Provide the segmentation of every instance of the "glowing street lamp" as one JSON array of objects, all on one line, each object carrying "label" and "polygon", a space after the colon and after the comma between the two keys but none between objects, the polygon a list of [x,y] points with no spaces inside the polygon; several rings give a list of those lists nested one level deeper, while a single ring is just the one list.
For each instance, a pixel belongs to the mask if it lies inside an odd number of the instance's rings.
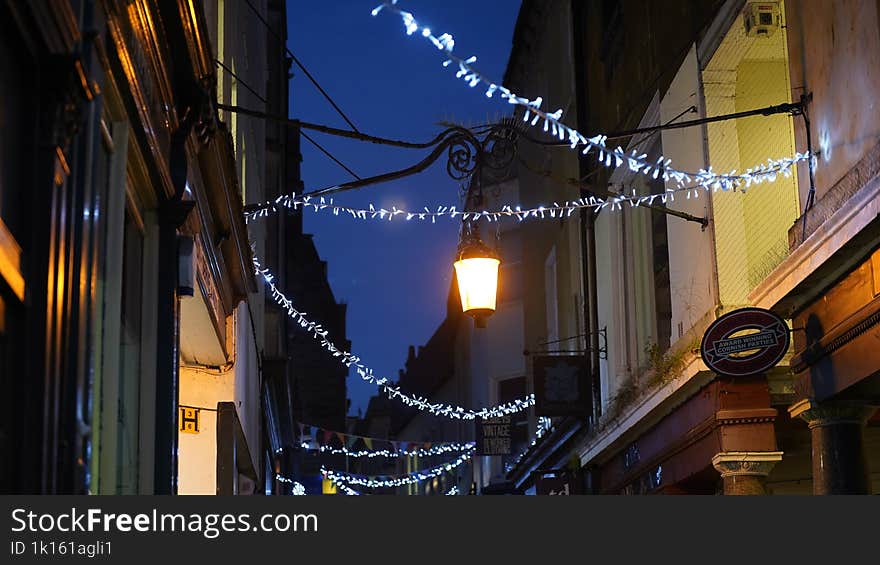
[{"label": "glowing street lamp", "polygon": [[454,263],[463,312],[474,318],[476,328],[486,328],[486,319],[496,310],[496,301],[500,260],[497,253],[482,242],[478,235],[472,234],[462,240],[457,251],[457,259]]}]

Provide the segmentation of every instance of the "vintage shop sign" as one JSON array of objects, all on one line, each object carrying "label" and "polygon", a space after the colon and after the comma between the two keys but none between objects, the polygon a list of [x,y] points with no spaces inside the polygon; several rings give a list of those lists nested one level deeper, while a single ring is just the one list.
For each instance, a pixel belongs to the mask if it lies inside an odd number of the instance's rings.
[{"label": "vintage shop sign", "polygon": [[701,355],[704,362],[712,371],[725,376],[746,376],[764,372],[775,366],[784,356],[790,346],[790,335],[788,327],[784,320],[771,311],[758,308],[743,308],[731,312],[719,318],[706,330],[701,343]]},{"label": "vintage shop sign", "polygon": [[512,451],[512,434],[513,422],[510,415],[486,418],[478,418],[476,424],[476,455],[483,456],[511,455]]}]

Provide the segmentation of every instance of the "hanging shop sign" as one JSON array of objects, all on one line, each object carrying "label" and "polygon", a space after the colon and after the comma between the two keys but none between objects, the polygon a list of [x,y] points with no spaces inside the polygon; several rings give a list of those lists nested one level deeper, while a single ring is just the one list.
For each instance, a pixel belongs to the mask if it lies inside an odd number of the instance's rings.
[{"label": "hanging shop sign", "polygon": [[567,469],[562,470],[544,471],[539,471],[535,472],[535,488],[536,495],[575,495],[582,494],[581,483],[578,479],[577,474]]},{"label": "hanging shop sign", "polygon": [[536,402],[536,415],[543,416],[585,415],[591,413],[591,398],[587,365],[587,358],[583,355],[539,355],[533,357],[533,373]]},{"label": "hanging shop sign", "polygon": [[773,312],[758,308],[743,308],[731,312],[719,318],[706,330],[701,343],[701,355],[704,362],[711,370],[719,374],[732,377],[752,375],[762,373],[774,367],[784,356],[790,346],[790,334],[786,322]]},{"label": "hanging shop sign", "polygon": [[497,456],[510,455],[512,452],[512,442],[513,424],[512,417],[510,415],[478,419],[476,423],[476,455],[481,456]]}]

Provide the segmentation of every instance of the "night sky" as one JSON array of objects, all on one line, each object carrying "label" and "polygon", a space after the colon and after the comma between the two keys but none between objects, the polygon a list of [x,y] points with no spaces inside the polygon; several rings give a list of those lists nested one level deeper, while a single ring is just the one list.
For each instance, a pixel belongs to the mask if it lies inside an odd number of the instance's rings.
[{"label": "night sky", "polygon": [[[289,1],[288,46],[362,132],[397,139],[427,141],[442,129],[441,120],[474,125],[511,113],[498,97],[487,99],[480,88],[470,89],[451,69],[442,67],[443,57],[428,41],[415,35],[407,38],[399,16],[386,12],[371,18],[370,11],[380,2],[373,0]],[[328,274],[336,299],[348,303],[348,334],[354,352],[379,375],[395,379],[406,358],[407,346],[424,344],[443,319],[457,241],[458,223],[450,220],[435,225],[360,221],[306,212],[305,231],[313,234],[319,253],[328,263]],[[445,31],[454,35],[456,53],[462,56],[477,55],[476,68],[500,82],[509,53],[520,0],[401,0],[401,8],[412,11],[418,21],[433,28],[436,36]],[[337,202],[355,205],[368,204],[414,208],[458,203],[458,183],[446,175],[444,156],[425,172],[406,179],[336,195]],[[421,160],[430,151],[390,148],[308,132],[316,140],[361,177],[403,168]],[[295,65],[290,99],[291,117],[346,128],[346,124]],[[302,177],[308,191],[351,180],[350,175],[303,139]],[[365,409],[369,398],[377,389],[353,373],[347,381],[352,413]]]}]

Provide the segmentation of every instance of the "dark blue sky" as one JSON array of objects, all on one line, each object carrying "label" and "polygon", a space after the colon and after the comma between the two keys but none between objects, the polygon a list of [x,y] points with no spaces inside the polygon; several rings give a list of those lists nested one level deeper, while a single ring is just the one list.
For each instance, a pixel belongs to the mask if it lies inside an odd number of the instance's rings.
[{"label": "dark blue sky", "polygon": [[[443,68],[441,54],[422,37],[406,36],[399,16],[388,12],[372,18],[370,12],[378,0],[327,0],[318,2],[288,1],[288,46],[362,132],[387,137],[418,141],[428,140],[441,130],[440,121],[479,124],[511,112],[497,97],[488,100],[481,90],[468,88],[449,68]],[[319,253],[328,263],[329,279],[337,299],[348,303],[348,333],[354,353],[379,374],[396,380],[410,344],[424,344],[443,318],[457,240],[457,222],[448,221],[434,225],[367,222],[306,212],[305,230],[313,234]],[[506,65],[520,0],[401,0],[400,5],[437,34],[448,32],[454,36],[458,55],[478,57],[476,66],[488,76],[501,80]],[[367,204],[415,208],[458,203],[458,185],[445,173],[445,159],[440,159],[430,170],[406,179],[337,195],[337,202],[355,205]],[[406,167],[422,159],[428,152],[377,146],[309,132],[316,140],[362,177]],[[345,128],[346,124],[296,66],[291,86],[291,117]],[[351,176],[304,140],[302,173],[307,191],[351,180]],[[377,390],[354,374],[347,381],[354,414]]]}]

